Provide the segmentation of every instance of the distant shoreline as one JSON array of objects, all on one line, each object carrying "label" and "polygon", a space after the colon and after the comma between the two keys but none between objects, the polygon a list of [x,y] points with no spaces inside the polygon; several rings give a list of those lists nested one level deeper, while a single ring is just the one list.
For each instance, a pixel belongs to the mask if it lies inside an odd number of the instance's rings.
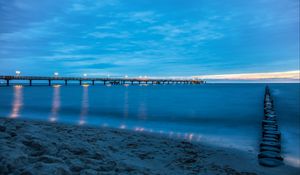
[{"label": "distant shoreline", "polygon": [[114,174],[194,174],[200,173],[209,174],[270,174],[274,175],[279,174],[297,174],[298,169],[286,166],[282,166],[275,168],[267,168],[259,166],[255,155],[231,149],[218,148],[211,146],[191,143],[181,140],[177,140],[151,134],[131,131],[107,128],[80,127],[80,126],[14,119],[0,118],[0,129],[1,161],[0,174],[28,172],[35,174],[75,174],[82,173],[91,174],[95,173]]}]

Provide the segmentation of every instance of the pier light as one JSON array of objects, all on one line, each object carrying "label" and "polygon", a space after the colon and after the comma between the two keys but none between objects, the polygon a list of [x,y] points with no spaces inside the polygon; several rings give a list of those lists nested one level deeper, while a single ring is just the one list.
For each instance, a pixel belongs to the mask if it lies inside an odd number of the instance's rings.
[{"label": "pier light", "polygon": [[58,72],[54,72],[54,76],[58,76],[60,74]]},{"label": "pier light", "polygon": [[87,74],[85,73],[82,75],[85,77],[87,77]]},{"label": "pier light", "polygon": [[19,76],[21,72],[20,71],[16,71],[16,75]]},{"label": "pier light", "polygon": [[125,75],[125,78],[128,78],[128,75]]}]

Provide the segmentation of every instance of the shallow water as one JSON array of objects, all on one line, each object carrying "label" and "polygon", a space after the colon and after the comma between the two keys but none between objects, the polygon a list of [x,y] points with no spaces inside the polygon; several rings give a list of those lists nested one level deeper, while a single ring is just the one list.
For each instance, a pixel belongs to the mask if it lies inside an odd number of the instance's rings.
[{"label": "shallow water", "polygon": [[[100,127],[107,126],[133,130],[141,132],[152,132],[160,134],[165,134],[171,137],[184,138],[193,141],[207,142],[220,146],[237,148],[257,153],[261,130],[261,122],[263,115],[263,97],[265,84],[205,84],[203,85],[158,85],[140,86],[136,85],[130,86],[105,86],[101,85],[87,86],[72,85],[68,86],[22,86],[0,87],[0,116],[14,118],[24,118],[36,120],[46,120],[50,122],[63,122],[81,125],[95,125]],[[283,152],[287,163],[300,166],[299,140],[300,136],[300,116],[299,105],[300,91],[299,84],[270,84],[275,101],[275,105],[283,138]]]}]

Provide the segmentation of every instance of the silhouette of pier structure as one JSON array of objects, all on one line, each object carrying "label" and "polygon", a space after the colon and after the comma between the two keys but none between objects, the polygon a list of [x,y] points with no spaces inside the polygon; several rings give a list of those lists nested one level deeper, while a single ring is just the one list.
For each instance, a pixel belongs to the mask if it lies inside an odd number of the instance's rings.
[{"label": "silhouette of pier structure", "polygon": [[93,85],[97,82],[101,82],[105,85],[106,84],[116,85],[123,84],[201,84],[205,83],[205,81],[197,79],[179,79],[157,78],[103,78],[81,77],[68,77],[52,76],[54,77],[46,76],[21,76],[15,75],[17,76],[0,76],[0,80],[4,80],[6,85],[9,86],[12,80],[25,80],[29,82],[29,86],[30,86],[34,85],[32,81],[48,81],[48,85],[51,86],[54,80],[55,81],[62,81],[67,86],[69,81],[78,81],[78,84],[81,85],[84,83],[88,83]]}]

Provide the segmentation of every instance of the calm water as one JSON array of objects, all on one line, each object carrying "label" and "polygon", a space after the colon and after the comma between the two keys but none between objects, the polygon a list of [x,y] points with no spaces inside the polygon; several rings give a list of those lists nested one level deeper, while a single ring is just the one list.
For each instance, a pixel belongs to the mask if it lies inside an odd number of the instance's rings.
[{"label": "calm water", "polygon": [[[38,120],[45,120],[51,122],[62,122],[80,125],[95,125],[100,127],[107,126],[133,130],[141,132],[153,132],[159,134],[165,134],[171,137],[184,138],[193,141],[203,141],[226,147],[232,147],[257,153],[261,130],[261,120],[263,116],[263,106],[264,84],[207,84],[203,85],[175,85],[123,86],[108,86],[99,85],[86,87],[82,86],[23,86],[0,87],[0,117],[23,118]],[[279,119],[280,128],[283,135],[283,153],[288,163],[300,165],[299,141],[300,135],[300,114],[299,107],[300,89],[299,84],[271,84],[270,86],[275,100],[275,104]]]}]

